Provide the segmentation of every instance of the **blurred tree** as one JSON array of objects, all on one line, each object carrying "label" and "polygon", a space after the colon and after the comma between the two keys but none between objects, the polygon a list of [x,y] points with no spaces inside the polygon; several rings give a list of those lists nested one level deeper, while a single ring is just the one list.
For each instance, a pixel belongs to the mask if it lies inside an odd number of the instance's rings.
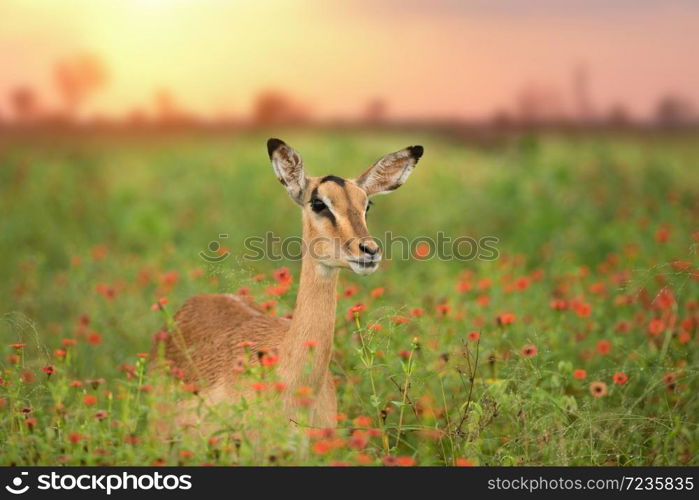
[{"label": "blurred tree", "polygon": [[521,89],[516,98],[516,105],[520,121],[525,125],[529,125],[554,122],[562,119],[564,115],[560,97],[554,89],[537,85],[530,85]]},{"label": "blurred tree", "polygon": [[38,117],[40,108],[38,98],[35,92],[31,87],[25,86],[21,86],[12,90],[9,95],[9,100],[14,114],[17,120],[24,123],[32,121]]},{"label": "blurred tree", "polygon": [[159,121],[163,123],[172,123],[177,122],[180,115],[179,107],[173,93],[167,89],[161,89],[156,92],[154,97],[156,113]]},{"label": "blurred tree", "polygon": [[589,123],[593,118],[593,111],[590,97],[589,84],[590,79],[588,70],[586,64],[580,64],[574,69],[572,77],[574,102],[575,102],[577,120],[582,124]]},{"label": "blurred tree", "polygon": [[608,125],[615,127],[619,127],[628,126],[632,121],[632,117],[627,107],[622,103],[614,103],[610,108],[607,117],[606,121]]},{"label": "blurred tree", "polygon": [[675,95],[667,95],[660,98],[656,106],[656,110],[655,115],[657,123],[662,126],[667,126],[671,127],[690,124],[695,119],[691,102],[683,97]]},{"label": "blurred tree", "polygon": [[107,79],[107,72],[102,60],[93,54],[84,53],[58,62],[54,68],[54,81],[58,91],[64,101],[65,113],[69,116],[74,116],[87,97],[106,83]]},{"label": "blurred tree", "polygon": [[253,108],[253,120],[256,124],[267,125],[293,124],[302,122],[307,119],[307,112],[303,108],[296,104],[286,95],[277,91],[266,91],[261,93],[256,97]]},{"label": "blurred tree", "polygon": [[376,98],[370,100],[367,104],[364,113],[364,119],[367,123],[372,124],[378,124],[384,122],[386,118],[387,112],[388,107],[386,101],[380,98]]}]

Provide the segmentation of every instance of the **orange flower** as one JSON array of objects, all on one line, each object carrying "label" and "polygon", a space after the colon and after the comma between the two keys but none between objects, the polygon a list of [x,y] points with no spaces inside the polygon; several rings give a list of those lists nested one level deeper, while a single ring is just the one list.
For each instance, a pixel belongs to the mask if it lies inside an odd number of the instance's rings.
[{"label": "orange flower", "polygon": [[83,397],[83,403],[88,406],[94,406],[97,402],[97,397],[93,395],[89,394],[88,394]]},{"label": "orange flower", "polygon": [[308,348],[313,348],[317,346],[318,345],[318,341],[316,340],[307,340],[304,342],[304,346]]},{"label": "orange flower", "polygon": [[252,384],[251,387],[254,391],[259,393],[264,391],[266,388],[266,384],[265,384],[261,382],[256,382]]},{"label": "orange flower", "polygon": [[468,341],[474,341],[472,342],[478,341],[480,337],[480,333],[476,331],[472,331],[467,334]]},{"label": "orange flower", "polygon": [[10,344],[10,348],[11,347],[18,350],[23,348],[26,347],[26,344],[22,343],[12,343],[14,344]]},{"label": "orange flower", "polygon": [[425,243],[419,243],[415,249],[414,254],[416,258],[422,259],[428,257],[430,253],[431,249],[429,244]]},{"label": "orange flower", "polygon": [[573,377],[576,379],[581,380],[585,378],[586,378],[587,374],[586,370],[582,369],[575,369],[573,372]]},{"label": "orange flower", "polygon": [[404,467],[408,467],[415,466],[416,462],[414,458],[410,456],[398,456],[397,458],[396,456],[396,461],[397,465]]},{"label": "orange flower", "polygon": [[371,418],[367,416],[359,416],[354,419],[353,424],[357,427],[370,427],[372,423],[372,422]]},{"label": "orange flower", "polygon": [[626,384],[628,380],[628,376],[623,372],[618,372],[613,375],[613,380],[616,385],[624,385]]},{"label": "orange flower", "polygon": [[607,385],[603,382],[599,381],[595,381],[590,384],[590,391],[593,396],[599,398],[603,397],[608,394],[608,389]]},{"label": "orange flower", "polygon": [[456,466],[461,467],[468,467],[475,466],[475,464],[472,460],[465,458],[460,457],[456,459],[455,464]]},{"label": "orange flower", "polygon": [[382,325],[376,323],[372,323],[367,326],[368,330],[369,329],[376,332],[384,330],[383,329]]},{"label": "orange flower", "polygon": [[371,296],[376,298],[379,297],[383,296],[385,290],[384,287],[377,287],[371,291]]},{"label": "orange flower", "polygon": [[423,315],[424,314],[424,310],[421,308],[414,308],[410,310],[410,315],[414,317],[419,317]]},{"label": "orange flower", "polygon": [[392,318],[392,321],[397,324],[401,324],[409,322],[409,319],[404,317],[398,316],[396,316]]},{"label": "orange flower", "polygon": [[501,325],[512,324],[515,320],[516,318],[514,314],[510,313],[502,313],[497,316],[496,320],[499,325]]},{"label": "orange flower", "polygon": [[596,348],[600,355],[607,355],[610,353],[612,346],[610,341],[605,339],[606,340],[601,340],[596,343]]}]

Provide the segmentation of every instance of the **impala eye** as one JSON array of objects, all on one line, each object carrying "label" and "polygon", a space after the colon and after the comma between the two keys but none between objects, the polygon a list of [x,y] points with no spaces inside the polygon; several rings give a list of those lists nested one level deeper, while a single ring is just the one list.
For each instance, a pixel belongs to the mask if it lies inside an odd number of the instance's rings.
[{"label": "impala eye", "polygon": [[310,202],[312,210],[317,213],[327,208],[326,204],[321,200],[317,198],[313,198]]},{"label": "impala eye", "polygon": [[366,208],[365,213],[368,213],[369,210],[373,204],[373,201],[369,201]]}]

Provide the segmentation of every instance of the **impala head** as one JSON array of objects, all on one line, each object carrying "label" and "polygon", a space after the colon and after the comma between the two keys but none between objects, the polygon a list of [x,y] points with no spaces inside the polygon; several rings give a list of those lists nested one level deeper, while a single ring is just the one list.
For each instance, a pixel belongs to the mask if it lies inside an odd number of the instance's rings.
[{"label": "impala head", "polygon": [[358,274],[370,274],[376,270],[381,259],[381,250],[367,229],[366,216],[370,206],[369,198],[374,195],[388,193],[400,187],[410,174],[424,152],[422,146],[411,146],[397,152],[386,155],[356,178],[345,179],[332,175],[320,177],[310,177],[305,174],[302,159],[299,153],[279,139],[272,138],[266,143],[274,171],[279,181],[284,185],[293,201],[302,207],[304,236],[308,251],[319,263],[331,268],[350,268]]}]

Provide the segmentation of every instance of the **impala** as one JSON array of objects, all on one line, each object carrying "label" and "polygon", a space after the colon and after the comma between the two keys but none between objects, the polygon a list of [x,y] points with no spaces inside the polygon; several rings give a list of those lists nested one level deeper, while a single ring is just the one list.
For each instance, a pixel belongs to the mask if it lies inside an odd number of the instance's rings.
[{"label": "impala", "polygon": [[[297,298],[292,320],[269,314],[245,299],[232,294],[200,294],[188,299],[174,317],[177,331],[165,340],[165,357],[186,373],[185,377],[192,381],[205,381],[201,396],[210,403],[234,401],[246,392],[235,381],[234,365],[246,356],[254,362],[259,359],[256,353],[276,352],[278,356],[277,375],[286,388],[281,397],[286,418],[293,419],[297,404],[292,396],[298,387],[309,387],[314,397],[310,410],[311,425],[319,427],[336,427],[336,393],[329,367],[332,355],[336,308],[336,286],[339,270],[346,268],[363,275],[375,272],[381,260],[381,249],[368,232],[366,218],[370,196],[388,193],[401,186],[411,173],[423,153],[422,146],[412,146],[384,156],[357,178],[345,179],[332,175],[313,177],[306,175],[301,155],[281,140],[272,138],[266,144],[274,172],[294,202],[301,208],[304,248]],[[314,346],[309,369],[307,363],[310,344]]]}]

